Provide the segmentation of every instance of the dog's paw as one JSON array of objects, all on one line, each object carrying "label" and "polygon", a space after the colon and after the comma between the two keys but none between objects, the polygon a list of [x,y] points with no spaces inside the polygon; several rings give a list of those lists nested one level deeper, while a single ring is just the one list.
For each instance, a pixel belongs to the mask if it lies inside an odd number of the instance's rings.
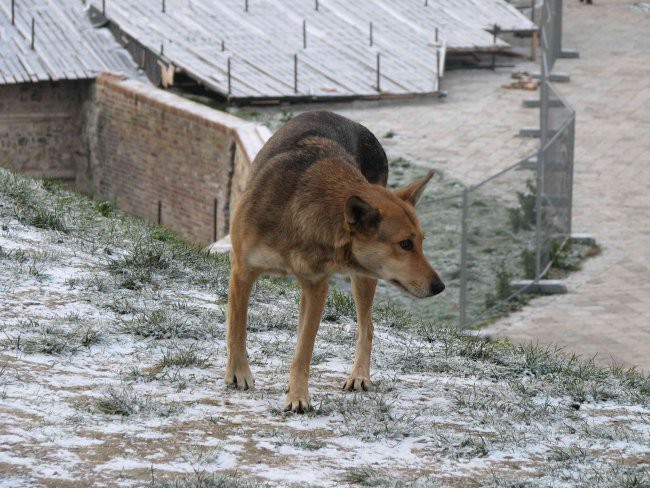
[{"label": "dog's paw", "polygon": [[304,389],[296,389],[296,392],[289,391],[286,396],[285,401],[284,410],[288,412],[301,413],[305,413],[311,409],[311,407],[308,390]]},{"label": "dog's paw", "polygon": [[349,375],[347,379],[343,382],[342,389],[349,391],[366,391],[370,390],[372,385],[369,374],[358,374],[354,372]]},{"label": "dog's paw", "polygon": [[229,364],[226,369],[226,373],[224,379],[226,384],[243,390],[247,390],[253,388],[254,384],[254,380],[248,363],[235,366]]}]

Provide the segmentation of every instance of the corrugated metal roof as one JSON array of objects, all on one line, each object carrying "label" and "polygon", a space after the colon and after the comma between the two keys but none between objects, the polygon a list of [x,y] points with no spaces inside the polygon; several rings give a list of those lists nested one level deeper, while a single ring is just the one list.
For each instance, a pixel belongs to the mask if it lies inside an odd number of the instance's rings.
[{"label": "corrugated metal roof", "polygon": [[[80,0],[16,0],[14,11],[14,24],[12,25],[12,9],[10,1],[0,1],[0,84],[6,84],[38,81],[94,78],[100,71],[110,71],[123,73],[132,77],[139,77],[137,67],[128,54],[106,29],[96,29],[92,27],[84,7]],[[32,18],[34,22],[34,49],[31,48],[32,38]]]},{"label": "corrugated metal roof", "polygon": [[[212,90],[232,98],[344,97],[432,93],[438,90],[438,51],[444,59],[444,44],[450,49],[474,51],[507,48],[507,44],[486,31],[496,23],[503,30],[530,30],[535,26],[504,0],[426,0],[398,0],[163,0],[156,1],[126,0],[105,0],[105,16],[125,33],[153,52],[163,51],[166,60]],[[102,10],[102,0],[88,0],[98,10]],[[378,90],[377,56],[379,52],[380,58]],[[435,43],[436,29],[442,45]],[[369,40],[372,22],[372,46]]]}]

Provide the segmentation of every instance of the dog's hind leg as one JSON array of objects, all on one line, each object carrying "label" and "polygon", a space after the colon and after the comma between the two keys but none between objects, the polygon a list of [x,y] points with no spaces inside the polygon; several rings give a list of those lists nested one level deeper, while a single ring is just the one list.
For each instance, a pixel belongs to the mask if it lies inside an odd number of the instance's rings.
[{"label": "dog's hind leg", "polygon": [[247,313],[252,286],[260,273],[242,267],[233,261],[230,280],[228,300],[227,333],[227,363],[225,377],[226,384],[233,385],[244,390],[253,387],[254,381],[251,373],[247,355],[246,343],[247,327]]},{"label": "dog's hind leg", "polygon": [[285,402],[285,410],[302,413],[310,408],[310,404],[308,388],[309,373],[315,340],[320,323],[328,291],[328,279],[323,280],[314,284],[301,279],[302,292],[301,305],[301,315],[295,356],[291,366],[289,381],[289,387]]},{"label": "dog's hind leg", "polygon": [[353,295],[355,300],[358,326],[354,365],[351,373],[343,384],[343,389],[348,390],[367,390],[371,387],[370,372],[370,361],[373,335],[372,312],[372,307],[377,283],[377,279],[357,276],[351,277]]}]

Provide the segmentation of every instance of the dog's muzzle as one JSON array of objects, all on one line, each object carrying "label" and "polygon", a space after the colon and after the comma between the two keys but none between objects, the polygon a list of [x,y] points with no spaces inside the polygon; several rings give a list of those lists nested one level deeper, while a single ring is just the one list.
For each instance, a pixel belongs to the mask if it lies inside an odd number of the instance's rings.
[{"label": "dog's muzzle", "polygon": [[445,285],[444,284],[441,280],[437,279],[437,280],[432,281],[429,288],[430,296],[434,296],[440,293],[445,289]]}]

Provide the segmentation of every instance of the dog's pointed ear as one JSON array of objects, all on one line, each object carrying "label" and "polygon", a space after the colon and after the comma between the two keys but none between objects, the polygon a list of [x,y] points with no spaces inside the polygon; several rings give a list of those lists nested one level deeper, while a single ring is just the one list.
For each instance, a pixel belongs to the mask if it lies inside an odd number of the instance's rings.
[{"label": "dog's pointed ear", "polygon": [[345,203],[345,220],[350,230],[361,233],[371,233],[376,231],[381,220],[381,215],[378,209],[377,209],[358,196],[350,196]]},{"label": "dog's pointed ear", "polygon": [[417,202],[421,196],[427,184],[431,179],[435,173],[435,171],[431,170],[424,176],[413,183],[404,188],[396,190],[394,192],[397,197],[414,206],[415,206]]}]

